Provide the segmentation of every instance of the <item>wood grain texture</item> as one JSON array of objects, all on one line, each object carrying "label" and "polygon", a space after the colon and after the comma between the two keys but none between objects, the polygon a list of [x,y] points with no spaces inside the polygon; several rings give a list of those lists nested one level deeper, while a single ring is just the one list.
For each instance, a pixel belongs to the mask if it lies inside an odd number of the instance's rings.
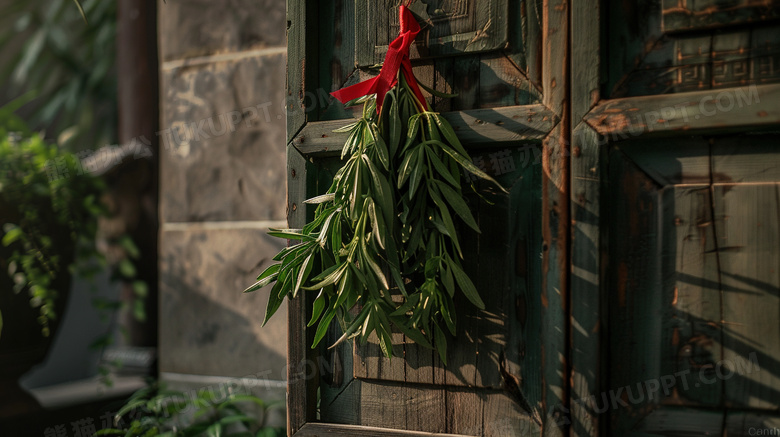
[{"label": "wood grain texture", "polygon": [[[469,110],[443,113],[443,117],[452,125],[462,143],[486,147],[495,147],[497,143],[504,143],[524,141],[540,141],[559,119],[542,105],[525,105],[527,106]],[[353,122],[349,120],[333,120],[307,123],[293,141],[297,149],[307,156],[330,155],[339,154],[347,137],[347,133],[336,133],[332,131]]]},{"label": "wood grain texture", "polygon": [[775,413],[768,412],[764,413],[758,412],[750,413],[734,411],[726,413],[726,427],[725,432],[728,437],[744,437],[760,435],[771,435],[770,433],[780,428],[780,417]]},{"label": "wood grain texture", "polygon": [[694,134],[704,132],[711,133],[715,130],[728,131],[769,127],[780,123],[780,108],[776,103],[780,97],[780,84],[756,85],[720,90],[706,90],[662,96],[633,97],[603,101],[584,117],[585,121],[600,134],[607,136],[611,140],[620,140],[653,135]]},{"label": "wood grain texture", "polygon": [[582,122],[573,130],[571,195],[572,199],[571,285],[571,365],[572,369],[571,384],[571,434],[577,436],[598,436],[600,428],[600,417],[584,401],[592,396],[600,395],[599,391],[606,377],[605,364],[601,353],[604,349],[604,339],[608,331],[603,292],[603,273],[605,253],[601,230],[602,220],[602,192],[606,183],[604,162],[605,148],[600,145],[598,134]]},{"label": "wood grain texture", "polygon": [[288,142],[301,129],[306,121],[306,116],[304,99],[306,90],[306,70],[308,55],[311,50],[307,50],[307,12],[312,3],[305,0],[290,1],[287,7],[287,39],[288,43],[287,92],[285,103],[285,107],[287,115],[287,136]]},{"label": "wood grain texture", "polygon": [[571,108],[572,126],[577,126],[583,118],[598,102],[600,98],[600,73],[601,63],[600,56],[601,40],[600,35],[603,24],[600,18],[600,2],[573,2],[572,7],[572,13],[570,43],[572,48],[571,77],[573,82],[571,90]]},{"label": "wood grain texture", "polygon": [[295,435],[302,437],[319,437],[327,435],[352,436],[359,437],[462,437],[454,434],[450,434],[397,430],[375,427],[348,425],[338,425],[322,423],[308,423]]},{"label": "wood grain texture", "polygon": [[[287,428],[290,435],[295,434],[299,428],[314,417],[314,404],[310,402],[308,383],[307,379],[300,374],[307,359],[309,339],[307,337],[306,322],[307,307],[303,293],[295,299],[290,300],[288,307],[288,365]],[[287,216],[288,224],[292,227],[302,227],[306,222],[306,208],[303,202],[312,188],[311,173],[315,171],[301,154],[292,146],[287,147],[287,167],[288,181],[287,204]]]}]

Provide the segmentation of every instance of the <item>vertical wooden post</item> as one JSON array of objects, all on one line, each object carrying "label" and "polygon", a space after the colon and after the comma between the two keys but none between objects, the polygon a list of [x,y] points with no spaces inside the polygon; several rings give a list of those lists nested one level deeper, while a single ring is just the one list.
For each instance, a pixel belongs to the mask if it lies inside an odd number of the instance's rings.
[{"label": "vertical wooden post", "polygon": [[[137,346],[157,346],[157,242],[158,158],[157,135],[159,115],[158,104],[158,78],[156,4],[155,0],[118,0],[117,48],[118,102],[118,136],[121,144],[130,144],[134,142],[139,146],[150,146],[153,156],[149,159],[132,159],[120,168],[112,187],[117,213],[125,222],[126,230],[141,251],[136,263],[138,279],[147,283],[150,291],[146,301],[147,322],[137,323],[129,311],[123,324],[128,327],[130,344]],[[126,302],[134,301],[134,293],[131,284],[124,284],[121,299]]]}]

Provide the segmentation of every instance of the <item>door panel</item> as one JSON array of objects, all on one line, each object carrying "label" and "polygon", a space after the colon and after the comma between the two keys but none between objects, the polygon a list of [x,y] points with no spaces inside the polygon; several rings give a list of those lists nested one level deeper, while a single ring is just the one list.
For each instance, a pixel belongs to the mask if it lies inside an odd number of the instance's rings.
[{"label": "door panel", "polygon": [[774,411],[780,406],[780,323],[777,316],[780,312],[780,234],[778,169],[780,157],[770,152],[780,141],[778,134],[730,137],[641,140],[619,142],[610,148],[609,175],[611,204],[608,216],[612,266],[608,284],[609,364],[608,396],[594,399],[594,410],[610,417],[609,435],[666,435],[673,430],[679,434],[698,426],[702,436],[708,426],[720,435],[728,408]]},{"label": "door panel", "polygon": [[[567,81],[567,6],[565,2],[455,1],[418,0],[410,6],[425,28],[410,51],[417,80],[441,92],[456,94],[454,98],[429,97],[432,108],[448,119],[477,164],[509,190],[508,196],[475,179],[476,192],[466,196],[482,232],[464,232],[460,240],[465,254],[464,267],[474,281],[487,307],[483,312],[457,297],[458,336],[449,340],[446,367],[435,352],[418,346],[399,333],[393,333],[395,359],[384,359],[374,337],[364,348],[346,342],[331,350],[326,347],[342,335],[334,323],[321,348],[307,349],[313,331],[306,328],[310,304],[305,296],[290,302],[290,434],[299,435],[329,434],[392,435],[393,430],[484,436],[529,435],[562,435],[558,415],[566,406],[566,334],[568,207],[566,116],[564,110]],[[301,201],[324,191],[340,163],[336,156],[347,137],[331,131],[346,124],[353,113],[327,98],[327,92],[367,79],[379,71],[372,65],[383,60],[387,44],[398,32],[396,1],[297,0],[288,2],[288,90],[289,222],[299,227],[313,211]]]},{"label": "door panel", "polygon": [[754,435],[774,428],[777,418],[780,293],[777,186],[780,179],[778,57],[778,2],[654,1],[575,4],[572,15],[572,189],[572,368],[572,436]]}]

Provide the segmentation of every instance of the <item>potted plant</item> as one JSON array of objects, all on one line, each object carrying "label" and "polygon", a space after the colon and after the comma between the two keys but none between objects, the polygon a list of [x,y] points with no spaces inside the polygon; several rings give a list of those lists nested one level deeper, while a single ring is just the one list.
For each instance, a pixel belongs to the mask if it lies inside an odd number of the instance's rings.
[{"label": "potted plant", "polygon": [[22,121],[13,114],[14,106],[0,107],[0,390],[4,395],[0,400],[0,418],[38,409],[37,403],[17,385],[17,381],[22,374],[44,359],[58,324],[58,312],[62,310],[69,293],[71,278],[80,262],[98,255],[95,243],[98,220],[104,211],[100,204],[100,196],[104,188],[102,181],[83,170],[77,157],[44,140],[41,135],[30,132]]}]

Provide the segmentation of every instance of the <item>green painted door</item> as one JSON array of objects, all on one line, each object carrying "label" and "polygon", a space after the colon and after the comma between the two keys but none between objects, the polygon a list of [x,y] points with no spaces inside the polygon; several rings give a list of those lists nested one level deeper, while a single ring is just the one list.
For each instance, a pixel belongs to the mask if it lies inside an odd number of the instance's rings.
[{"label": "green painted door", "polygon": [[780,177],[780,28],[777,23],[779,2],[661,0],[575,5],[572,23],[572,146],[572,347],[572,435],[657,436],[751,436],[780,434]]},{"label": "green painted door", "polygon": [[[458,96],[448,99],[428,96],[434,111],[442,113],[454,127],[476,163],[510,191],[507,196],[475,180],[477,191],[466,198],[483,232],[463,232],[464,265],[486,303],[485,311],[477,311],[466,302],[458,302],[458,333],[448,344],[446,367],[434,351],[419,347],[400,333],[394,333],[396,358],[386,360],[373,340],[365,347],[344,344],[333,350],[306,348],[313,332],[305,327],[310,305],[302,298],[290,306],[290,355],[292,382],[290,386],[290,431],[295,435],[390,435],[403,430],[419,435],[446,434],[490,436],[541,435],[544,429],[563,431],[555,425],[566,401],[566,296],[568,273],[568,212],[566,94],[567,6],[563,3],[520,2],[505,0],[417,0],[410,7],[425,28],[410,51],[415,75],[424,85]],[[377,74],[374,64],[383,61],[388,42],[398,34],[397,0],[307,1],[288,2],[288,105],[289,219],[292,225],[302,225],[310,212],[301,201],[324,191],[341,163],[337,155],[346,138],[332,130],[347,124],[353,114],[327,98],[327,93]],[[335,325],[325,344],[342,336]]]},{"label": "green painted door", "polygon": [[[384,359],[376,345],[309,349],[313,333],[308,327],[310,301],[300,297],[290,304],[289,432],[293,435],[321,435],[630,436],[766,435],[780,425],[780,40],[778,2],[746,0],[539,1],[509,0],[417,0],[410,6],[425,28],[411,50],[417,80],[457,98],[430,97],[433,108],[450,120],[477,163],[511,191],[505,196],[477,183],[478,194],[467,199],[483,232],[463,235],[467,267],[487,305],[485,311],[459,306],[459,331],[448,352],[448,366],[398,333],[393,337],[400,358]],[[329,92],[373,76],[398,28],[395,0],[289,0],[288,5],[288,220],[297,228],[312,214],[302,200],[324,192],[340,162],[337,155],[346,138],[334,132],[354,115],[326,97]],[[341,336],[335,326],[325,344]]]}]

